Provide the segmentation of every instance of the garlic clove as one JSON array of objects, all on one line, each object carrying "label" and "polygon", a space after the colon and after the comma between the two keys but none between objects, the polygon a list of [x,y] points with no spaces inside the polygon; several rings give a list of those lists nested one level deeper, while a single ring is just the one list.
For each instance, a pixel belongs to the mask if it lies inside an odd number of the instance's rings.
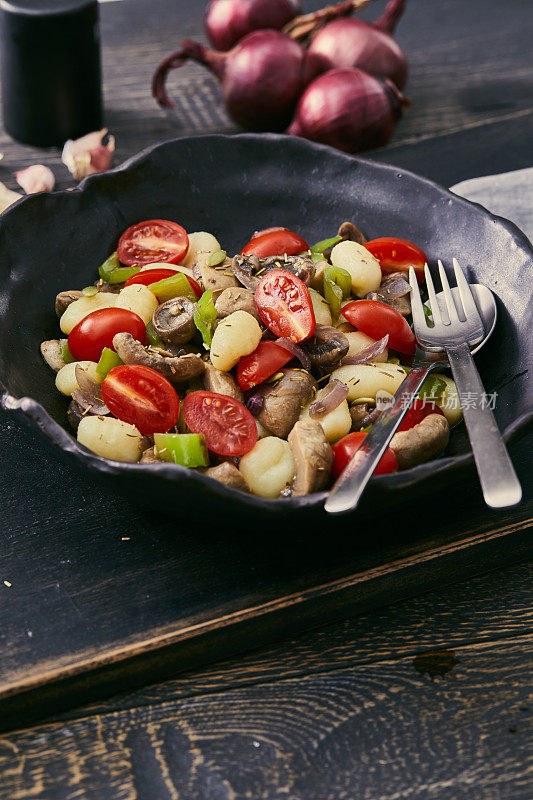
[{"label": "garlic clove", "polygon": [[0,182],[0,214],[4,211],[12,204],[22,197],[22,195],[7,188],[4,184]]},{"label": "garlic clove", "polygon": [[115,149],[115,137],[110,136],[107,145],[101,143],[108,132],[105,128],[99,131],[92,132],[76,140],[68,140],[63,147],[62,160],[76,180],[80,180],[89,175],[107,170],[111,164],[112,156]]},{"label": "garlic clove", "polygon": [[49,168],[41,164],[36,164],[28,167],[15,173],[15,177],[18,183],[27,195],[28,194],[44,191],[50,191],[54,188],[55,180],[53,173]]}]

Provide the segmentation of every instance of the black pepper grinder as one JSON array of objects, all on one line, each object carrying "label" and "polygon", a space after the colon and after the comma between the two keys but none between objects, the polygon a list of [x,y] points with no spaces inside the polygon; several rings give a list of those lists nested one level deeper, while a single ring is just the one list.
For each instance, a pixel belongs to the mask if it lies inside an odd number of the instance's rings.
[{"label": "black pepper grinder", "polygon": [[3,124],[7,133],[20,142],[40,147],[61,146],[68,139],[73,139],[102,127],[101,80],[97,0],[0,0],[0,59]]}]

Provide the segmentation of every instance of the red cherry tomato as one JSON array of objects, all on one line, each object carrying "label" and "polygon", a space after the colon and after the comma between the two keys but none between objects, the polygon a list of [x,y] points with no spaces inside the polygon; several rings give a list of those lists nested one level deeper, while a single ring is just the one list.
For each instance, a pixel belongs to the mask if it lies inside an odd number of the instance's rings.
[{"label": "red cherry tomato", "polygon": [[408,430],[418,424],[426,417],[431,414],[440,414],[444,416],[444,413],[441,408],[431,401],[419,398],[416,398],[407,413],[398,429],[400,431]]},{"label": "red cherry tomato", "polygon": [[380,263],[382,273],[402,272],[409,273],[409,266],[413,266],[419,283],[425,282],[424,266],[428,261],[426,254],[417,246],[407,240],[391,237],[383,237],[369,241],[364,245]]},{"label": "red cherry tomato", "polygon": [[232,397],[208,391],[195,391],[188,394],[183,401],[183,416],[186,424],[192,432],[204,434],[208,448],[216,454],[227,457],[241,456],[250,451],[255,445],[257,441],[257,428],[254,418],[242,403]]},{"label": "red cherry tomato", "polygon": [[126,309],[110,307],[95,310],[82,319],[72,330],[68,337],[68,347],[75,360],[85,360],[98,361],[104,348],[113,349],[113,337],[118,333],[125,332],[129,333],[144,345],[146,338],[146,326],[142,319],[135,313]]},{"label": "red cherry tomato", "polygon": [[[144,270],[131,277],[125,282],[125,286],[136,284],[142,284],[147,286],[158,281],[175,275],[181,271],[169,268],[156,268],[148,270]],[[188,281],[197,297],[200,298],[202,293],[202,289],[195,279],[184,273],[179,273],[184,275]]]},{"label": "red cherry tomato", "polygon": [[341,309],[342,315],[357,329],[377,340],[388,334],[389,338],[388,346],[398,352],[410,355],[415,354],[416,342],[414,334],[404,317],[395,309],[379,301],[363,299],[349,303]]},{"label": "red cherry tomato", "polygon": [[175,222],[164,220],[156,219],[141,222],[129,227],[121,236],[117,247],[118,259],[124,264],[141,266],[155,262],[164,262],[177,263],[186,255],[189,245],[188,237],[184,228]]},{"label": "red cherry tomato", "polygon": [[261,257],[288,255],[294,255],[309,249],[309,245],[297,234],[285,228],[271,228],[255,233],[251,240],[244,246],[241,252],[244,256],[254,254]]},{"label": "red cherry tomato", "polygon": [[133,424],[144,435],[166,432],[177,423],[180,411],[180,403],[177,393],[167,379],[158,372],[148,367],[137,365],[125,365],[113,368],[106,377],[101,386],[102,397],[109,409],[118,419]]},{"label": "red cherry tomato", "polygon": [[[345,436],[334,444],[332,448],[334,457],[333,474],[335,480],[340,476],[364,440],[367,434],[364,432],[354,432]],[[374,475],[386,474],[390,473],[397,472],[398,466],[396,456],[393,450],[388,446],[385,452],[374,471]]]},{"label": "red cherry tomato", "polygon": [[289,338],[296,343],[306,340],[314,333],[316,326],[315,316],[310,295],[306,286],[298,277],[287,271],[281,270],[271,270],[261,280],[254,295],[260,317],[267,327],[279,337]]},{"label": "red cherry tomato", "polygon": [[244,391],[252,388],[261,383],[276,372],[293,358],[293,355],[285,348],[271,341],[261,341],[257,347],[252,353],[241,358],[237,366],[236,375],[239,387]]}]

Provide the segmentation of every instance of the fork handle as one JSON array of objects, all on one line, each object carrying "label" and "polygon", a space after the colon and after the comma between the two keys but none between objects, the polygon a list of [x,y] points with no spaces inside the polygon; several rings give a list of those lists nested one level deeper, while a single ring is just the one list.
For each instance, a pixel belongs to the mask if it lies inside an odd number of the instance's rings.
[{"label": "fork handle", "polygon": [[345,513],[355,508],[366,486],[395,432],[409,409],[414,397],[428,375],[439,364],[431,364],[427,366],[412,369],[406,377],[396,392],[389,408],[381,414],[357,451],[333,487],[325,503],[325,510],[331,514]]},{"label": "fork handle", "polygon": [[521,500],[522,494],[521,486],[498,428],[469,348],[465,342],[456,346],[447,348],[449,362],[458,391],[469,395],[462,398],[463,414],[477,469],[485,501],[490,507],[497,508],[515,505]]}]

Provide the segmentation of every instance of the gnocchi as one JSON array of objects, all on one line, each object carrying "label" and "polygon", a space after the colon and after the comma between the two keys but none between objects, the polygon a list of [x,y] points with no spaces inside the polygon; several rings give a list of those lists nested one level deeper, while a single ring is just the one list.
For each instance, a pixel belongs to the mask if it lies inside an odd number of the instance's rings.
[{"label": "gnocchi", "polygon": [[207,232],[202,231],[200,232],[194,232],[189,234],[189,247],[186,255],[182,260],[180,265],[190,269],[199,268],[207,264],[208,257],[222,248],[215,236]]},{"label": "gnocchi", "polygon": [[214,333],[211,346],[211,362],[216,369],[226,372],[236,365],[240,358],[253,352],[261,341],[262,335],[261,327],[253,316],[243,310],[239,310],[234,312],[220,321]]},{"label": "gnocchi", "polygon": [[[349,349],[346,357],[358,355],[363,350],[370,346],[375,340],[369,336],[360,331],[355,331],[350,331],[344,332],[349,342]],[[388,350],[386,347],[384,351],[373,359],[374,363],[385,363],[388,359]]]},{"label": "gnocchi", "polygon": [[78,427],[77,438],[80,443],[98,455],[112,460],[133,463],[137,462],[141,455],[142,436],[135,426],[115,418],[109,417],[86,416],[80,422]]},{"label": "gnocchi", "polygon": [[[352,422],[347,400],[343,400],[337,408],[320,418],[316,420],[322,427],[327,440],[332,444],[350,432]],[[300,421],[310,417],[309,411],[311,402],[302,409],[300,416]],[[317,393],[315,400],[319,400],[329,391],[329,387],[325,387]]]},{"label": "gnocchi", "polygon": [[310,286],[309,291],[315,317],[316,324],[330,326],[332,325],[332,317],[329,305],[319,292],[311,287]]},{"label": "gnocchi", "polygon": [[348,386],[348,400],[352,401],[362,398],[375,398],[378,391],[383,390],[393,395],[401,384],[407,373],[400,365],[371,363],[359,365],[343,366],[334,371],[331,377],[339,380]]},{"label": "gnocchi", "polygon": [[77,324],[89,314],[96,310],[103,308],[113,307],[117,300],[117,295],[109,292],[98,292],[91,296],[83,296],[71,303],[65,310],[60,319],[60,328],[62,332],[68,335]]},{"label": "gnocchi", "polygon": [[68,363],[57,372],[55,384],[58,390],[65,395],[70,396],[79,388],[76,377],[76,367],[81,367],[87,374],[90,379],[97,383],[102,383],[102,378],[98,372],[96,362],[90,361],[80,361]]},{"label": "gnocchi", "polygon": [[239,469],[249,487],[254,494],[264,498],[276,498],[284,488],[289,487],[294,475],[294,460],[291,448],[287,441],[276,437],[269,436],[259,440],[253,449],[241,458]]},{"label": "gnocchi", "polygon": [[151,321],[154,312],[158,306],[158,302],[154,294],[148,287],[141,284],[133,284],[123,288],[119,293],[116,300],[115,307],[129,310],[137,314],[143,321],[146,324]]},{"label": "gnocchi", "polygon": [[345,269],[350,274],[352,281],[352,293],[358,297],[363,297],[370,292],[375,291],[379,288],[382,277],[379,261],[362,245],[352,241],[345,240],[334,246],[331,253],[331,261],[334,266]]}]

